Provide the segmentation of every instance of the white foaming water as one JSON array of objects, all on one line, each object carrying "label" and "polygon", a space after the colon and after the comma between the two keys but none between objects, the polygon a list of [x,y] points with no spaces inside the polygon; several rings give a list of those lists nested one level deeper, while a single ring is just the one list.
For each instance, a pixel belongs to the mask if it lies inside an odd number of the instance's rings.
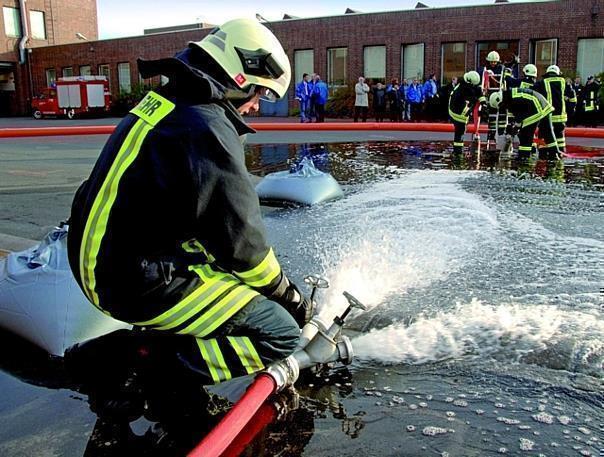
[{"label": "white foaming water", "polygon": [[[454,310],[438,313],[432,317],[421,316],[410,325],[396,324],[359,336],[353,340],[355,355],[361,359],[392,363],[420,364],[471,355],[482,356],[505,356],[505,360],[516,361],[532,356],[530,360],[536,363],[550,364],[557,358],[555,367],[602,377],[604,358],[604,321],[599,315],[559,309],[553,306],[488,305],[475,300],[466,304],[458,304]],[[543,361],[538,357],[543,353]]]},{"label": "white foaming water", "polygon": [[346,303],[341,294],[345,289],[371,309],[385,304],[388,296],[403,293],[410,288],[421,288],[443,278],[473,258],[472,253],[495,236],[498,224],[495,212],[474,195],[464,191],[457,182],[469,173],[447,173],[427,171],[416,171],[388,181],[375,183],[360,193],[352,195],[330,207],[327,216],[330,231],[338,236],[322,236],[321,239],[328,240],[329,245],[316,247],[325,254],[322,260],[324,273],[330,280],[331,286],[322,302],[326,304],[321,313],[328,320],[344,308]]}]

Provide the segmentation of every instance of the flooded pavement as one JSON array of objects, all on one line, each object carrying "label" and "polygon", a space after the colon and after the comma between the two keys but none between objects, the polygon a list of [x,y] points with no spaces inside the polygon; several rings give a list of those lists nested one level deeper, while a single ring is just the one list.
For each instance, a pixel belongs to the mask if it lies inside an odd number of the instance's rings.
[{"label": "flooded pavement", "polygon": [[[286,271],[299,284],[305,274],[318,273],[328,277],[332,286],[320,296],[323,314],[334,314],[345,304],[341,293],[346,289],[370,308],[349,318],[346,331],[351,337],[358,358],[350,368],[320,373],[307,373],[299,383],[299,407],[283,413],[242,452],[247,456],[495,456],[499,455],[598,456],[604,444],[604,299],[599,290],[604,284],[604,211],[602,204],[604,177],[604,151],[591,148],[575,150],[549,174],[537,165],[537,173],[518,171],[514,163],[501,163],[493,153],[452,161],[447,143],[380,142],[297,145],[249,145],[246,160],[250,172],[261,175],[293,166],[301,156],[311,156],[319,168],[331,172],[344,187],[346,198],[311,208],[278,209],[265,216],[270,239]],[[100,424],[88,406],[86,389],[78,393],[59,379],[49,385],[61,390],[33,386],[51,378],[46,372],[32,374],[19,365],[19,350],[12,360],[2,360],[0,379],[0,455],[117,455],[125,449],[136,455],[178,455],[213,422],[210,417],[190,415],[197,403],[177,398],[171,403],[188,411],[180,417],[160,406],[157,420],[137,420],[130,429],[121,424]],[[185,435],[172,443],[174,432],[163,435],[161,429],[178,430]],[[18,347],[14,341],[4,341],[3,347]],[[25,352],[32,361],[44,360]]]}]

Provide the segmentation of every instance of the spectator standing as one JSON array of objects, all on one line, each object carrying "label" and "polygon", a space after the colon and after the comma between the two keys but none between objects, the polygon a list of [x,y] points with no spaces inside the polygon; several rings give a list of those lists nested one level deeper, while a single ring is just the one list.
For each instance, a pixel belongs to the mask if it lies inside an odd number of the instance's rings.
[{"label": "spectator standing", "polygon": [[328,87],[326,83],[322,81],[320,75],[316,75],[313,93],[315,104],[316,122],[320,123],[324,122],[325,110],[325,106],[327,102],[328,98]]},{"label": "spectator standing", "polygon": [[415,78],[412,83],[407,90],[407,95],[406,100],[409,106],[410,120],[413,120],[414,122],[418,121],[419,115],[423,101],[422,89],[417,78]]},{"label": "spectator standing", "polygon": [[407,102],[407,91],[409,87],[409,84],[406,78],[402,80],[402,83],[399,89],[401,106],[400,105],[401,117],[401,121],[410,120],[410,106]]},{"label": "spectator standing", "polygon": [[378,82],[377,85],[372,88],[373,100],[373,108],[376,122],[381,122],[383,121],[386,109],[386,89],[384,85],[380,82]]},{"label": "spectator standing", "polygon": [[438,104],[439,98],[438,91],[438,87],[435,74],[430,74],[429,78],[425,82],[422,87],[423,97],[426,104],[426,114],[428,118],[433,119],[435,116],[435,112]]},{"label": "spectator standing", "polygon": [[401,106],[400,87],[397,80],[393,80],[390,90],[386,92],[386,99],[387,97],[389,115],[391,122],[397,122],[401,120]]},{"label": "spectator standing", "polygon": [[308,108],[308,116],[309,120],[316,119],[316,104],[314,88],[316,83],[316,74],[312,73],[310,77],[309,85],[310,93]]},{"label": "spectator standing", "polygon": [[309,106],[311,98],[311,92],[310,75],[304,72],[303,77],[301,82],[297,84],[295,92],[295,98],[299,101],[300,109],[300,121],[303,123],[310,122],[309,111]]},{"label": "spectator standing", "polygon": [[370,90],[369,86],[365,82],[365,78],[362,76],[358,78],[358,82],[355,86],[355,101],[354,118],[354,122],[358,122],[359,115],[361,116],[362,122],[366,122],[367,118],[368,110],[368,94]]}]

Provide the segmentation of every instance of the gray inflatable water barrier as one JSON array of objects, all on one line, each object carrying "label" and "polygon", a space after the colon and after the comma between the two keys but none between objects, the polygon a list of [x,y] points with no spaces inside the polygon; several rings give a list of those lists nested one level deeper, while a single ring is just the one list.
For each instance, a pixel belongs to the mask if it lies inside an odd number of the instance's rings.
[{"label": "gray inflatable water barrier", "polygon": [[13,253],[0,260],[0,327],[10,331],[28,340],[53,355],[62,356],[67,348],[77,343],[123,328],[131,328],[128,324],[115,320],[99,311],[89,302],[80,289],[71,272],[68,262],[66,245],[68,228],[65,226],[51,231],[40,244],[24,251]]},{"label": "gray inflatable water barrier", "polygon": [[339,184],[330,174],[322,172],[315,167],[311,159],[305,158],[302,162],[300,170],[295,172],[283,171],[268,174],[256,187],[256,192],[261,202],[267,204],[287,204],[312,205],[331,200],[342,198],[344,194]]}]

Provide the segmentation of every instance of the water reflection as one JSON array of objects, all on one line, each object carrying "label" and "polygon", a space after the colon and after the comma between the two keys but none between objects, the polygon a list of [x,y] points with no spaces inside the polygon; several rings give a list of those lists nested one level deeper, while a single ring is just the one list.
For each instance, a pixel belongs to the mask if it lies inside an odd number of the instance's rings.
[{"label": "water reflection", "polygon": [[355,184],[373,181],[377,177],[385,177],[397,173],[402,169],[428,169],[481,170],[507,174],[521,178],[532,178],[577,184],[604,186],[604,150],[590,147],[569,146],[568,155],[561,160],[555,161],[535,160],[519,161],[512,156],[501,156],[498,151],[483,151],[454,155],[449,142],[432,142],[381,142],[359,143],[253,145],[247,146],[246,163],[251,173],[261,176],[276,171],[295,169],[304,157],[310,157],[317,167],[323,171],[332,173],[339,182],[346,184]]}]

